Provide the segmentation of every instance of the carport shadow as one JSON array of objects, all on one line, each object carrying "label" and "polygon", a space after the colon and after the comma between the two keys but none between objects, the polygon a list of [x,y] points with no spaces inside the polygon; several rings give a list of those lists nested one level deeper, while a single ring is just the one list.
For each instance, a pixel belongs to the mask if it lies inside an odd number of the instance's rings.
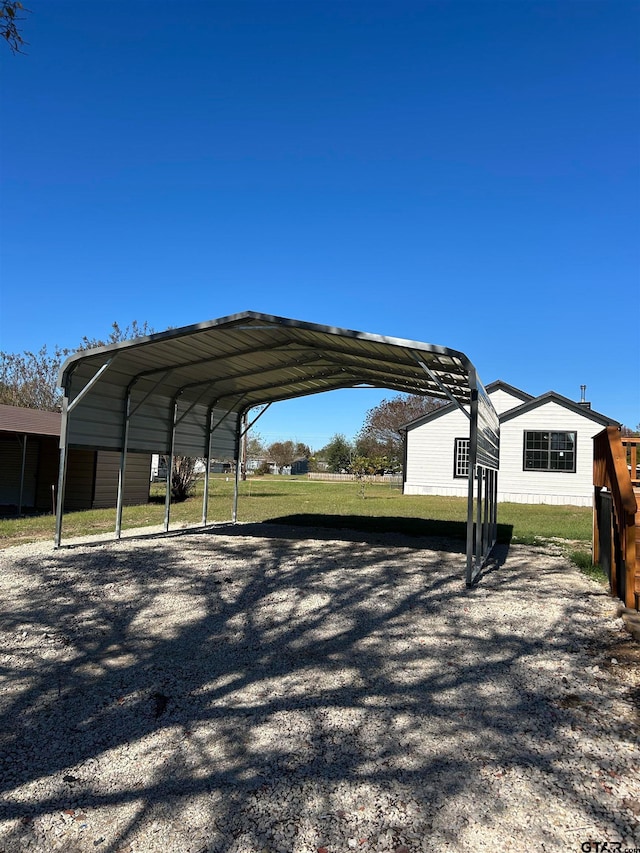
[{"label": "carport shadow", "polygon": [[[275,517],[262,522],[211,522],[206,525],[195,525],[167,531],[124,533],[121,540],[129,542],[170,539],[197,534],[222,534],[226,536],[250,536],[293,540],[308,539],[359,542],[374,545],[400,544],[416,549],[436,550],[454,553],[466,553],[466,522],[400,517],[376,517],[355,515],[321,514],[306,513]],[[482,574],[504,563],[512,537],[513,525],[497,524],[497,545]],[[90,541],[85,537],[64,542],[59,550],[72,550],[78,548],[103,548],[111,539],[104,536]]]},{"label": "carport shadow", "polygon": [[[265,524],[281,525],[331,530],[335,538],[337,532],[342,539],[345,533],[349,540],[356,535],[366,537],[358,541],[370,541],[374,543],[381,534],[391,534],[400,535],[412,539],[426,540],[421,547],[433,548],[433,540],[451,543],[451,550],[457,552],[464,551],[467,533],[467,523],[460,521],[416,518],[412,517],[323,514],[302,513],[271,518]],[[508,545],[512,540],[513,525],[497,524],[497,542]]]}]

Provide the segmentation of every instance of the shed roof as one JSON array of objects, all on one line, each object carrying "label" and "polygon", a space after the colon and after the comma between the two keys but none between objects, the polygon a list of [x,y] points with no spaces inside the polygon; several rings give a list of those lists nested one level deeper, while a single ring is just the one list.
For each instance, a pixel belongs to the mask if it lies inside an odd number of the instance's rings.
[{"label": "shed roof", "polygon": [[1,404],[0,409],[0,432],[6,432],[31,435],[59,436],[61,429],[61,413],[6,405]]},{"label": "shed roof", "polygon": [[[72,406],[84,394],[69,421],[69,440],[72,445],[120,449],[123,443],[127,393],[131,392],[129,449],[167,452],[176,402],[178,406],[178,434],[176,452],[188,455],[203,454],[208,411],[217,427],[216,439],[227,447],[240,415],[254,406],[331,390],[363,386],[383,388],[453,400],[464,405],[477,385],[475,368],[464,353],[436,345],[326,326],[254,312],[242,313],[76,354],[65,361],[59,379]],[[94,386],[89,385],[102,367],[103,372]]]}]

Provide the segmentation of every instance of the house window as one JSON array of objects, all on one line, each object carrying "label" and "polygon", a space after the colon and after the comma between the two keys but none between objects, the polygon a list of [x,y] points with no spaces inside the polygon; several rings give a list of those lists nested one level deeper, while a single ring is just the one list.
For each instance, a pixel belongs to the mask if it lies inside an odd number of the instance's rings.
[{"label": "house window", "polygon": [[454,478],[468,478],[469,470],[469,438],[456,438],[454,445]]},{"label": "house window", "polygon": [[524,431],[524,470],[576,472],[576,432]]}]

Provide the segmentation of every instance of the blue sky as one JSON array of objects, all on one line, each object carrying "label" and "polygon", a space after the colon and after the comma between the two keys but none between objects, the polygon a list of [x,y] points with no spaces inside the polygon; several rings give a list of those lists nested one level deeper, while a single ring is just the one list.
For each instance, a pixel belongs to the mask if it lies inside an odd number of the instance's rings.
[{"label": "blue sky", "polygon": [[[75,346],[83,336],[107,336],[112,322],[147,321],[156,331],[250,310],[450,346],[469,355],[485,383],[500,378],[534,395],[551,389],[577,400],[583,383],[594,408],[633,427],[640,421],[637,324],[640,287],[640,4],[621,2],[489,2],[338,1],[184,2],[29,0],[24,30],[28,55],[15,57],[1,45],[0,349],[12,352],[48,345]],[[367,410],[389,392],[353,390],[274,406],[258,427],[267,440],[292,437],[319,448],[336,432],[356,433]]]}]

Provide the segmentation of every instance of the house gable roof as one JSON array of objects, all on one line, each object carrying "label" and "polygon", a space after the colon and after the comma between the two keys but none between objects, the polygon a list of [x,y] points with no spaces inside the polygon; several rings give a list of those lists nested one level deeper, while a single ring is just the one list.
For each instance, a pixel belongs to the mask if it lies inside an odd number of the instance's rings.
[{"label": "house gable roof", "polygon": [[501,390],[512,396],[517,398],[525,402],[532,400],[533,396],[501,380],[497,380],[486,386],[486,390],[489,395],[492,391]]},{"label": "house gable roof", "polygon": [[[550,390],[536,398],[500,380],[496,380],[486,386],[486,390],[489,394],[496,390],[502,390],[523,400],[522,404],[510,409],[499,415],[499,420],[501,424],[549,402],[554,402],[559,405],[590,420],[605,426],[611,425],[620,426],[619,422]],[[457,409],[454,404],[450,403],[432,412],[406,424],[402,428],[403,432],[419,427]]]},{"label": "house gable roof", "polygon": [[[457,410],[458,407],[452,403],[448,403],[436,410],[407,423],[401,429],[404,433],[408,430],[413,429],[438,418],[453,411]],[[490,395],[493,391],[501,390],[516,398],[523,402],[527,402],[535,398],[525,392],[501,380],[495,380],[485,387],[486,392]]]},{"label": "house gable roof", "polygon": [[6,405],[1,404],[0,409],[0,432],[16,433],[22,435],[60,436],[61,428],[61,413]]},{"label": "house gable roof", "polygon": [[549,391],[532,399],[504,413],[500,417],[501,423],[514,419],[534,409],[551,402],[555,403],[587,419],[606,426],[610,425],[617,426],[621,425],[616,421],[579,403],[577,403],[553,391]]},{"label": "house gable roof", "polygon": [[447,403],[439,408],[408,423],[399,428],[401,432],[405,432],[421,426],[442,416],[458,410],[458,406],[453,403]]}]

